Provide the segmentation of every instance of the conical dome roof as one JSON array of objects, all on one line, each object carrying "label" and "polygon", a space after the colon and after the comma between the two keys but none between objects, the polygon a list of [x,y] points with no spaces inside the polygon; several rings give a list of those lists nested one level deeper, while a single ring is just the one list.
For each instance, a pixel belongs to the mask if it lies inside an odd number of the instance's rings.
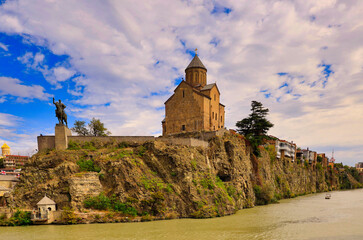
[{"label": "conical dome roof", "polygon": [[187,66],[186,70],[190,68],[202,68],[206,70],[207,70],[205,66],[203,64],[199,58],[197,54],[195,54],[194,58],[192,60],[188,66]]},{"label": "conical dome roof", "polygon": [[4,144],[1,148],[3,149],[8,148],[6,149],[10,149],[10,148],[5,142]]},{"label": "conical dome roof", "polygon": [[55,205],[56,203],[45,195],[44,198],[43,198],[36,204],[39,205]]}]

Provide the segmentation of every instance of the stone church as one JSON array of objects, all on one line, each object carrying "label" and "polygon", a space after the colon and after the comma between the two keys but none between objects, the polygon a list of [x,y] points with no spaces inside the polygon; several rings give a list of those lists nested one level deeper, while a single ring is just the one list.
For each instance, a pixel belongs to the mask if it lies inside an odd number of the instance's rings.
[{"label": "stone church", "polygon": [[215,131],[224,128],[225,116],[225,106],[220,103],[220,92],[216,83],[207,84],[207,70],[196,53],[192,60],[185,70],[185,79],[176,88],[173,95],[165,102],[165,118],[162,122],[163,136],[179,133],[201,131]]}]

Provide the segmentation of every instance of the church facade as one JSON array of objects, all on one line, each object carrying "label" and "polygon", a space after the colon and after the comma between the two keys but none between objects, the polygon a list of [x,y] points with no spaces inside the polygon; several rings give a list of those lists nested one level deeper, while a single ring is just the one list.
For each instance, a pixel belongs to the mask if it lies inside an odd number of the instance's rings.
[{"label": "church facade", "polygon": [[163,136],[187,132],[206,131],[215,131],[224,128],[225,118],[225,106],[220,103],[220,92],[216,83],[207,84],[207,70],[199,58],[197,54],[196,54],[185,70],[185,79],[176,88],[173,95],[165,102],[165,118],[162,123]]}]

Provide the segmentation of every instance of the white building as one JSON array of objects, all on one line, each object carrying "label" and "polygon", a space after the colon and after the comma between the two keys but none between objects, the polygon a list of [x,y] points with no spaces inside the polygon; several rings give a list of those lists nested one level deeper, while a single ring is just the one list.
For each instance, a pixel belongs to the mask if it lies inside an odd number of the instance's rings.
[{"label": "white building", "polygon": [[37,204],[38,210],[39,211],[33,213],[36,214],[35,218],[38,219],[48,219],[49,217],[49,213],[52,212],[56,211],[56,203],[45,195]]},{"label": "white building", "polygon": [[294,142],[290,142],[283,140],[277,139],[275,143],[276,155],[279,160],[282,156],[283,155],[286,157],[292,158],[292,162],[296,161],[295,160],[296,150],[296,144],[292,143]]},{"label": "white building", "polygon": [[309,163],[315,162],[317,159],[317,153],[314,151],[310,151],[308,147],[307,149],[304,149],[302,150],[303,156],[304,159],[309,161]]}]

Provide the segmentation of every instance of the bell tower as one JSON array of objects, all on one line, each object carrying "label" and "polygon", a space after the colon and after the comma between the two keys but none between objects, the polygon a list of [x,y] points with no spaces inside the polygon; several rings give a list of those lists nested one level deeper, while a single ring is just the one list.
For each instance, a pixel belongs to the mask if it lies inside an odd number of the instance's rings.
[{"label": "bell tower", "polygon": [[197,53],[197,49],[195,49],[195,56],[185,70],[186,76],[185,75],[186,82],[197,88],[202,88],[206,85],[207,81],[207,70],[199,58]]}]

